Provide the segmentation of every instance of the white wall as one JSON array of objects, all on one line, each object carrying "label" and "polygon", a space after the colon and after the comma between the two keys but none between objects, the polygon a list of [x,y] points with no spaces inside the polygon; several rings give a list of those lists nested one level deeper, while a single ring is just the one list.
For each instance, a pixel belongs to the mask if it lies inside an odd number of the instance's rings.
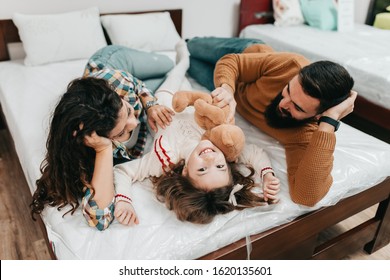
[{"label": "white wall", "polygon": [[[95,6],[99,7],[102,13],[110,12],[133,11],[157,10],[164,9],[175,9],[179,8],[183,10],[183,38],[191,38],[195,36],[211,36],[230,37],[236,35],[238,22],[238,13],[240,0],[0,0],[0,19],[7,19],[11,18],[14,12],[30,14],[41,14],[65,12]],[[366,18],[367,8],[370,0],[355,0],[355,21],[364,23]]]},{"label": "white wall", "polygon": [[211,36],[230,37],[236,34],[238,22],[238,12],[240,0],[0,0],[0,19],[7,19],[11,18],[14,12],[30,14],[41,14],[65,12],[95,6],[99,7],[101,13],[128,11],[141,11],[167,9],[183,9],[183,38],[191,38],[195,36]]}]

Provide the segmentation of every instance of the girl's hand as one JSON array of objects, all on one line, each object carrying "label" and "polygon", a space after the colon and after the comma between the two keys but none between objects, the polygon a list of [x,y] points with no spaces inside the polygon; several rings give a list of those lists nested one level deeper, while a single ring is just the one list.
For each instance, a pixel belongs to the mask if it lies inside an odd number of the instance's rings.
[{"label": "girl's hand", "polygon": [[134,208],[133,208],[132,204],[126,201],[120,200],[115,203],[115,208],[114,215],[117,220],[122,224],[128,226],[136,225],[139,224],[139,221]]},{"label": "girl's hand", "polygon": [[271,173],[266,173],[263,177],[263,191],[264,199],[266,202],[270,202],[275,203],[279,201],[279,199],[277,196],[280,190],[280,180],[273,175],[273,173],[269,172]]},{"label": "girl's hand", "polygon": [[172,122],[172,116],[176,114],[175,113],[172,109],[166,106],[157,104],[151,107],[147,110],[148,122],[151,128],[154,132],[158,132],[158,128],[157,125],[164,129],[167,126]]},{"label": "girl's hand", "polygon": [[96,153],[98,153],[108,148],[112,147],[112,145],[111,140],[105,137],[99,136],[95,131],[90,134],[92,135],[85,135],[84,138],[84,143],[85,145],[94,149]]}]

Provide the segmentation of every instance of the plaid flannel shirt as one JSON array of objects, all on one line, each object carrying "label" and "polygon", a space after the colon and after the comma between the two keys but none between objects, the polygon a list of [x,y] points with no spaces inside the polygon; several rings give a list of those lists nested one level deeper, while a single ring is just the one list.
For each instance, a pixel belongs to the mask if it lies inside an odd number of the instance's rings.
[{"label": "plaid flannel shirt", "polygon": [[82,212],[88,223],[92,227],[96,227],[100,231],[106,229],[111,224],[114,219],[115,197],[113,199],[107,207],[103,209],[99,209],[97,203],[91,198],[92,194],[90,190],[91,189],[87,189],[81,203],[82,207]]}]

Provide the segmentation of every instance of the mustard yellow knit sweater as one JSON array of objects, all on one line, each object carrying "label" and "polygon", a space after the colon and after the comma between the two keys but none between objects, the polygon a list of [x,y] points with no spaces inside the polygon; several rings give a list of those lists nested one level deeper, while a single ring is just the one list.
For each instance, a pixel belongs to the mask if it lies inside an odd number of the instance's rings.
[{"label": "mustard yellow knit sweater", "polygon": [[290,196],[295,203],[312,206],[325,196],[332,184],[332,178],[331,173],[333,165],[333,154],[336,142],[335,133],[319,131],[317,124],[313,122],[299,128],[280,129],[268,126],[265,120],[264,114],[266,107],[288,83],[309,61],[301,55],[289,53],[275,52],[266,45],[253,45],[245,50],[242,54],[229,54],[220,59],[215,67],[214,78],[215,87],[226,83],[234,90],[237,104],[237,112],[258,128],[276,139],[285,147]]}]

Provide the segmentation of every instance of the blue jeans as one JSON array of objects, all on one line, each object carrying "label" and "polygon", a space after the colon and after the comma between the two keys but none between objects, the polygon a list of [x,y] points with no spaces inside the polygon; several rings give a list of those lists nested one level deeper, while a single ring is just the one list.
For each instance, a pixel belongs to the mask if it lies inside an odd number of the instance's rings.
[{"label": "blue jeans", "polygon": [[[150,52],[146,52],[117,45],[109,45],[97,51],[90,59],[86,67],[89,71],[93,71],[93,67],[100,69],[107,68],[126,71],[135,77],[143,81],[148,89],[154,92],[165,79],[167,73],[175,66],[171,59],[164,55]],[[89,64],[93,62],[93,66]]]},{"label": "blue jeans", "polygon": [[190,67],[188,71],[189,75],[195,79],[199,83],[211,91],[215,89],[214,85],[213,76],[215,65],[218,60],[225,55],[231,53],[241,53],[249,46],[255,44],[264,44],[264,42],[258,39],[236,38],[201,37],[200,37],[196,37],[187,41],[187,46],[190,53]]}]

